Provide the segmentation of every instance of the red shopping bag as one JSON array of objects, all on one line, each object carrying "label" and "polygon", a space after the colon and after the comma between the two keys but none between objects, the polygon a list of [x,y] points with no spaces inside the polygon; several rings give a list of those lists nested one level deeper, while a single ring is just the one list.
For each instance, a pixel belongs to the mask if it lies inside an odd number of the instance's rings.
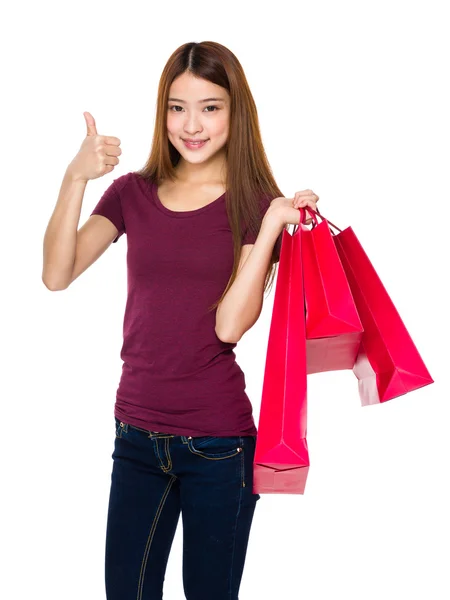
[{"label": "red shopping bag", "polygon": [[[302,232],[302,259],[304,278],[304,289],[306,312],[306,330],[307,374],[353,368],[361,341],[363,329],[344,269],[337,251],[328,222],[319,212],[306,208],[313,218],[312,229],[305,228]],[[317,216],[323,220],[318,225]],[[305,214],[302,210],[301,223]]]},{"label": "red shopping bag", "polygon": [[300,225],[292,236],[285,228],[283,231],[279,265],[267,351],[257,441],[253,466],[254,472],[253,493],[303,494],[309,468],[309,457],[306,437],[307,403],[307,388],[304,297],[301,254],[301,241],[304,225]]},{"label": "red shopping bag", "polygon": [[353,370],[358,380],[359,393],[362,406],[379,403],[387,401],[434,382],[400,316],[372,264],[351,227],[347,228],[333,237],[349,282],[364,329],[360,349]]}]

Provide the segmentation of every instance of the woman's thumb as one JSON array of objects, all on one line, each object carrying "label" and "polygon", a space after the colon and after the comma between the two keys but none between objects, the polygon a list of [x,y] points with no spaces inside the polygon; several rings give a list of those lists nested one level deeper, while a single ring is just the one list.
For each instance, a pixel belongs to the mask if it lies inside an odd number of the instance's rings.
[{"label": "woman's thumb", "polygon": [[87,111],[83,113],[83,114],[85,118],[87,129],[87,136],[92,136],[97,135],[97,132],[94,117]]}]

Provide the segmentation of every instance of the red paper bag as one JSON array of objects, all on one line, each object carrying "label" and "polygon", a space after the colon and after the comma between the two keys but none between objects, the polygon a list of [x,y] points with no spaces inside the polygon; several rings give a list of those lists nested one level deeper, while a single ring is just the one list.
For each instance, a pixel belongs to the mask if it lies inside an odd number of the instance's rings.
[{"label": "red paper bag", "polygon": [[362,406],[384,402],[434,382],[389,295],[351,227],[348,228],[333,237],[349,282],[364,329],[359,353],[353,370],[358,380],[360,398]]},{"label": "red paper bag", "polygon": [[303,494],[309,468],[309,457],[306,437],[307,403],[306,353],[304,299],[301,252],[301,236],[303,232],[301,225],[292,236],[285,228],[283,231],[279,265],[267,351],[256,447],[255,451],[253,493]]},{"label": "red paper bag", "polygon": [[[306,313],[306,334],[307,374],[353,368],[361,341],[363,329],[348,282],[327,221],[321,214],[311,209],[305,208],[311,213],[313,220],[312,229],[303,228],[302,237],[302,256]],[[306,215],[301,208],[301,224]],[[318,225],[317,216],[323,220]]]}]

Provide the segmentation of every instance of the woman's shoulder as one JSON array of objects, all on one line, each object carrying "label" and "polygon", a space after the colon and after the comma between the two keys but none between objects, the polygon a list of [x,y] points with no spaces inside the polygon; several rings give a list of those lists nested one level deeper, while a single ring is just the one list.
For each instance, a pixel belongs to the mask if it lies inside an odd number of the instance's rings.
[{"label": "woman's shoulder", "polygon": [[131,171],[127,173],[120,176],[114,180],[115,186],[118,193],[123,193],[128,191],[128,189],[132,190],[134,185],[149,187],[153,185],[153,183],[150,179],[142,177],[139,172]]}]

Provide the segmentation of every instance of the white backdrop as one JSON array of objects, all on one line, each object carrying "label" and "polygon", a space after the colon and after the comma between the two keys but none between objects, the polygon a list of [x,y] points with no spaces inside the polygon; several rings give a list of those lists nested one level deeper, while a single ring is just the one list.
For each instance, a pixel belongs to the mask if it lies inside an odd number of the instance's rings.
[{"label": "white backdrop", "polygon": [[[126,298],[126,235],[115,244],[66,291],[50,292],[41,281],[43,237],[66,169],[86,134],[83,110],[93,113],[99,133],[120,137],[123,154],[114,172],[87,184],[80,227],[114,178],[143,166],[151,145],[158,80],[168,56],[184,42],[214,40],[231,48],[243,66],[256,101],[266,150],[279,186],[287,198],[308,187],[318,194],[320,211],[340,228],[352,225],[396,305],[436,383],[381,405],[361,408],[352,372],[320,374],[309,377],[308,440],[311,464],[305,495],[262,495],[255,514],[240,595],[241,600],[277,598],[371,600],[449,599],[449,392],[446,377],[449,372],[449,135],[450,131],[448,73],[449,41],[445,2],[278,1],[274,6],[254,2],[192,3],[107,2],[19,3],[8,9],[3,20],[2,169],[2,382],[1,405],[2,509],[1,513],[2,593],[9,600],[37,597],[59,600],[104,599],[104,543],[114,435],[113,408],[121,367],[122,321]],[[236,350],[258,423],[265,356],[275,287],[256,325],[241,339]],[[180,520],[166,574],[164,599],[182,600],[182,525]]]}]

